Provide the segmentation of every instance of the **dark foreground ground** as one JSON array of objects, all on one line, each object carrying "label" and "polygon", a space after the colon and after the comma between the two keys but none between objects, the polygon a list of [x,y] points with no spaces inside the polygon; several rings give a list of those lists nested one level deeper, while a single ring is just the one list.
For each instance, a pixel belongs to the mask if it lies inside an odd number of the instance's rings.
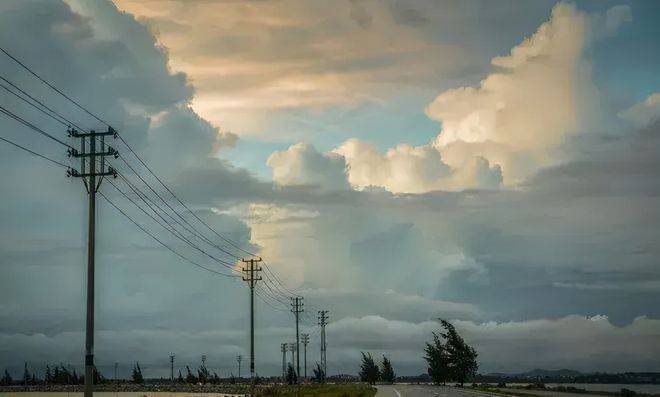
[{"label": "dark foreground ground", "polygon": [[[248,385],[185,385],[179,386],[149,385],[127,385],[100,385],[95,388],[96,394],[102,396],[135,397],[147,396],[168,397],[185,397],[197,395],[207,397],[230,396],[244,396],[250,392]],[[279,385],[258,385],[255,390],[255,397],[374,397],[376,393],[376,388],[362,384],[336,384],[316,385],[310,384],[297,386]],[[83,387],[77,386],[45,386],[0,388],[0,397],[8,397],[23,396],[27,397],[56,396],[78,397],[82,395]]]}]

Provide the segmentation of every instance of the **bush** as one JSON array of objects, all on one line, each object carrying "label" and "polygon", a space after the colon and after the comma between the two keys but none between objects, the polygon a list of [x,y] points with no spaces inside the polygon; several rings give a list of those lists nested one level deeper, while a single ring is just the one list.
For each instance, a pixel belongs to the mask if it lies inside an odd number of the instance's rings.
[{"label": "bush", "polygon": [[624,397],[628,397],[637,396],[637,394],[636,392],[626,388],[622,388],[620,392],[620,395]]}]

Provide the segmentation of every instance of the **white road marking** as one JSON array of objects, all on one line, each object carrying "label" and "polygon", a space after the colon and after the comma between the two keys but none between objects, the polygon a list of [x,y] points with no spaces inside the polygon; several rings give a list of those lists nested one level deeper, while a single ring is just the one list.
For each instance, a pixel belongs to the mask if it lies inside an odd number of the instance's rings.
[{"label": "white road marking", "polygon": [[398,397],[402,397],[400,393],[396,388],[392,387],[392,388],[396,394],[397,396]]}]

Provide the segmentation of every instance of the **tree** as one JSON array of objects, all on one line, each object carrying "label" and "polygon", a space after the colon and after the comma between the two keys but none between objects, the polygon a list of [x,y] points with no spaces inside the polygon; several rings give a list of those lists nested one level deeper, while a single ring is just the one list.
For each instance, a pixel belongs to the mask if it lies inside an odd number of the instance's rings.
[{"label": "tree", "polygon": [[475,375],[478,368],[478,364],[476,360],[478,355],[475,349],[466,343],[462,337],[458,333],[453,325],[446,320],[440,319],[441,323],[446,331],[443,336],[446,340],[446,348],[449,354],[450,366],[450,372],[452,379],[458,382],[462,385],[466,382],[468,378]]},{"label": "tree", "polygon": [[375,363],[370,353],[361,352],[362,356],[362,361],[360,371],[360,377],[361,381],[366,382],[373,385],[380,379],[380,371],[378,367]]},{"label": "tree", "polygon": [[391,362],[387,357],[383,356],[383,358],[381,376],[382,381],[388,383],[394,383],[396,376],[392,366]]},{"label": "tree", "polygon": [[289,363],[287,369],[286,380],[289,385],[297,384],[297,375],[294,368],[293,364]]},{"label": "tree", "polygon": [[424,359],[428,362],[428,373],[435,384],[440,384],[450,380],[449,358],[444,345],[437,333],[433,332],[433,341],[430,343],[426,343]]},{"label": "tree", "polygon": [[141,369],[139,365],[139,362],[136,362],[132,372],[132,379],[133,383],[140,384],[141,384],[145,381],[144,380]]},{"label": "tree", "polygon": [[10,374],[7,369],[5,369],[4,374],[0,382],[1,385],[8,386],[12,385],[13,380]]},{"label": "tree", "polygon": [[198,376],[197,378],[200,383],[207,383],[211,376],[209,371],[205,366],[203,363],[198,369]]},{"label": "tree", "polygon": [[213,372],[213,375],[211,379],[211,383],[215,384],[219,384],[220,382],[220,378],[216,372]]},{"label": "tree", "polygon": [[186,382],[192,384],[197,383],[197,379],[193,374],[190,369],[189,366],[186,366],[187,374],[186,378]]},{"label": "tree", "polygon": [[325,373],[318,362],[316,364],[316,368],[313,369],[313,381],[316,383],[321,384],[325,383]]},{"label": "tree", "polygon": [[478,368],[478,364],[476,360],[478,355],[474,348],[468,345],[458,333],[453,325],[449,322],[443,319],[439,319],[445,331],[440,334],[444,340],[444,344],[439,335],[433,332],[433,342],[426,345],[425,352],[425,360],[429,363],[428,372],[435,383],[443,383],[449,380],[454,380],[458,382],[462,385],[470,377],[476,374]]},{"label": "tree", "polygon": [[184,383],[184,379],[182,375],[181,371],[179,368],[178,373],[177,383]]},{"label": "tree", "polygon": [[26,361],[24,365],[23,384],[26,386],[30,383],[32,378],[30,373],[28,369],[28,365]]},{"label": "tree", "polygon": [[53,383],[53,377],[52,372],[49,365],[47,365],[45,370],[44,379],[45,383],[48,384]]}]

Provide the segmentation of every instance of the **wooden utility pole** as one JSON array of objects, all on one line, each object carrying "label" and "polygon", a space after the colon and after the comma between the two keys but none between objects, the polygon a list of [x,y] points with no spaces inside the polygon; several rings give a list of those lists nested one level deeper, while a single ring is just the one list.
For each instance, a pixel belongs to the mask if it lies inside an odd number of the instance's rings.
[{"label": "wooden utility pole", "polygon": [[[93,397],[93,391],[95,366],[94,365],[94,325],[95,271],[95,230],[96,194],[104,177],[109,176],[117,177],[117,172],[111,167],[106,167],[105,157],[110,156],[118,157],[118,152],[109,145],[106,149],[105,136],[111,136],[116,139],[117,132],[110,126],[106,132],[96,132],[92,130],[88,133],[81,133],[70,127],[68,131],[69,136],[81,139],[80,151],[73,149],[68,149],[69,157],[81,158],[80,172],[72,168],[67,171],[67,176],[82,178],[88,194],[88,228],[87,283],[86,326],[85,360],[84,397]],[[100,143],[100,150],[96,147],[97,139]]]},{"label": "wooden utility pole", "polygon": [[254,381],[255,369],[254,346],[254,288],[257,282],[263,279],[258,274],[263,269],[256,264],[263,260],[259,258],[257,259],[241,259],[246,265],[242,270],[244,275],[242,279],[247,282],[250,289],[250,365],[251,389],[252,396],[254,396]]}]

